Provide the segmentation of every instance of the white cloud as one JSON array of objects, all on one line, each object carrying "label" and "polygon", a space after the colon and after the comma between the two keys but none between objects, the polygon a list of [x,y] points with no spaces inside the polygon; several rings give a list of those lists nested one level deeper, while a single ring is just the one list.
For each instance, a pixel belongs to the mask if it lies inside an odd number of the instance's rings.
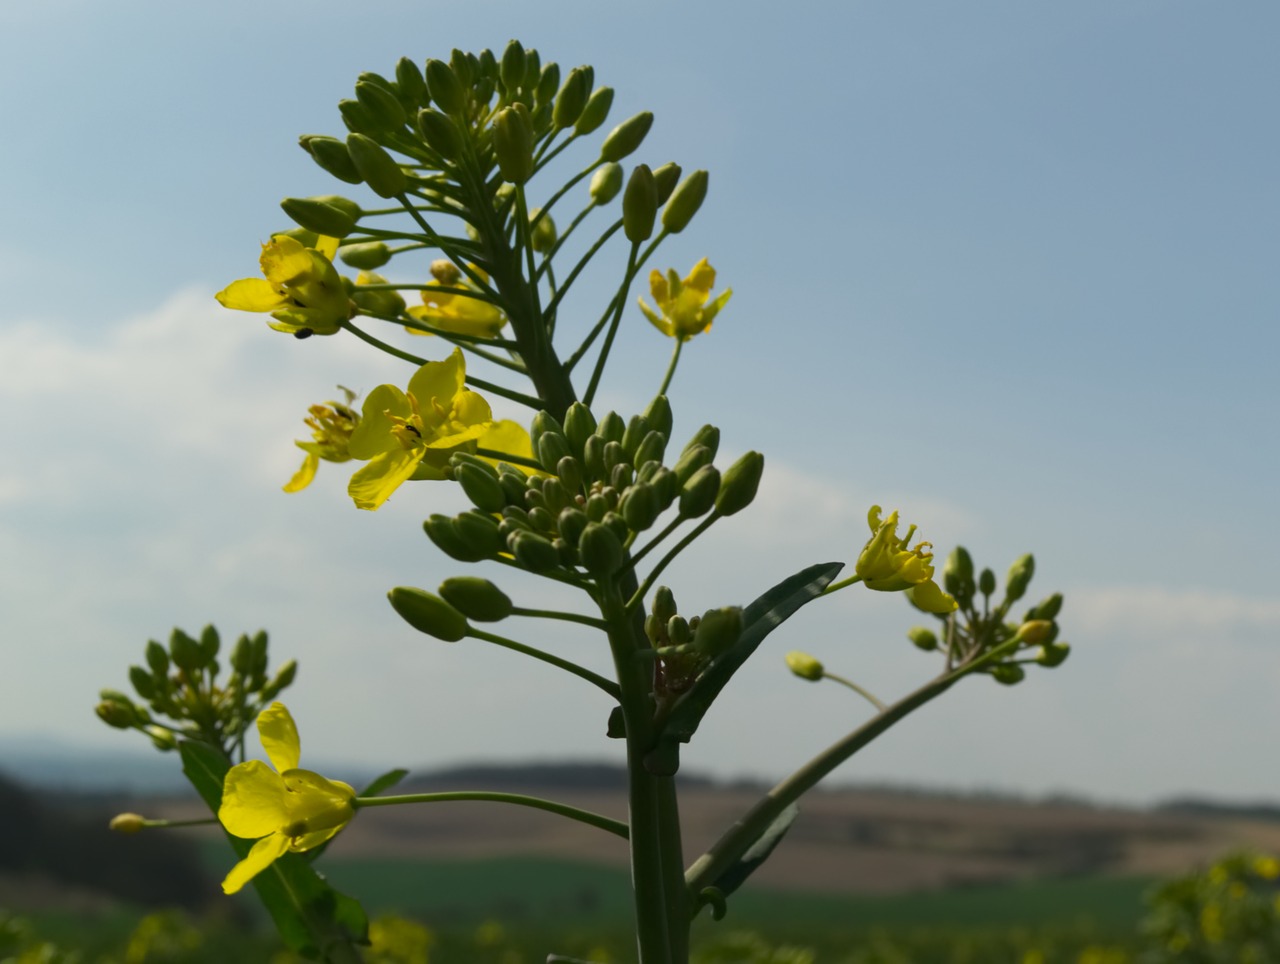
[{"label": "white cloud", "polygon": [[1221,637],[1258,637],[1272,643],[1280,632],[1280,598],[1247,596],[1230,592],[1190,589],[1182,590],[1157,586],[1086,587],[1069,593],[1067,611],[1075,633],[1077,628],[1085,634],[1153,640],[1203,640],[1208,644]]}]

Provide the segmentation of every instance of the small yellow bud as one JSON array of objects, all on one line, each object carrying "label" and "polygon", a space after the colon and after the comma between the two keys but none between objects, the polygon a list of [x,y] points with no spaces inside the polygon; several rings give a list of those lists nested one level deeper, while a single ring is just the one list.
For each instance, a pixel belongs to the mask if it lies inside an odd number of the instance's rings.
[{"label": "small yellow bud", "polygon": [[811,681],[820,681],[825,674],[824,666],[819,660],[805,653],[798,651],[793,651],[786,654],[785,659],[788,667],[795,676]]},{"label": "small yellow bud", "polygon": [[1030,620],[1020,625],[1017,632],[1017,638],[1026,645],[1036,645],[1050,641],[1054,627],[1052,620]]},{"label": "small yellow bud", "polygon": [[147,825],[146,818],[136,813],[127,812],[119,814],[112,818],[109,824],[109,829],[114,832],[129,835],[137,833]]}]

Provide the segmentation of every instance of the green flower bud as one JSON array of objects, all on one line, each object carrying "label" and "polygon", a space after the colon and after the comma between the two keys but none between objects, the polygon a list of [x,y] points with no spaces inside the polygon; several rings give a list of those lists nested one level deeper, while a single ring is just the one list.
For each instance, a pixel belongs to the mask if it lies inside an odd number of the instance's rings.
[{"label": "green flower bud", "polygon": [[466,107],[466,92],[450,65],[435,59],[430,59],[426,62],[425,81],[431,100],[445,113],[455,117],[464,116]]},{"label": "green flower bud", "polygon": [[445,114],[430,108],[422,108],[417,115],[417,127],[428,147],[446,160],[456,160],[462,152],[463,140],[453,120]]},{"label": "green flower bud", "polygon": [[171,751],[177,748],[177,739],[173,731],[157,726],[146,726],[145,731],[151,739],[154,747],[163,752]]},{"label": "green flower bud", "polygon": [[408,185],[407,177],[400,166],[381,145],[368,136],[358,133],[350,133],[347,138],[347,148],[353,162],[369,187],[382,198],[394,198],[404,193]]},{"label": "green flower bud", "polygon": [[1054,620],[1061,610],[1064,596],[1060,593],[1053,593],[1028,611],[1025,620],[1040,619],[1045,619]]},{"label": "green flower bud", "polygon": [[658,203],[657,187],[651,169],[643,163],[634,168],[626,186],[622,201],[624,233],[630,242],[637,243],[647,240],[653,233]]},{"label": "green flower bud", "polygon": [[719,470],[713,465],[708,464],[703,466],[693,473],[681,489],[679,501],[679,512],[682,517],[691,519],[700,517],[710,510],[715,503],[721,488],[721,476]]},{"label": "green flower bud", "polygon": [[650,429],[647,420],[642,416],[638,415],[632,417],[628,422],[621,441],[621,445],[626,454],[628,463],[633,463],[634,456],[639,447],[642,440],[649,433]]},{"label": "green flower bud", "polygon": [[787,665],[793,674],[803,679],[811,681],[819,681],[825,676],[825,670],[823,664],[815,658],[805,653],[797,651],[793,651],[786,654],[785,659]]},{"label": "green flower bud", "polygon": [[540,104],[547,104],[552,102],[560,85],[561,73],[558,63],[551,62],[544,67],[538,81],[536,92],[536,101]]},{"label": "green flower bud", "polygon": [[458,561],[475,562],[487,557],[478,552],[477,548],[462,538],[456,530],[452,518],[439,514],[434,514],[423,522],[424,531],[433,544],[447,555]]},{"label": "green flower bud", "polygon": [[1010,602],[1016,601],[1024,595],[1034,574],[1034,557],[1030,554],[1025,554],[1013,563],[1006,577],[1006,599]]},{"label": "green flower bud", "polygon": [[694,473],[703,467],[711,464],[714,457],[713,451],[704,445],[696,445],[685,449],[673,470],[676,477],[682,488],[688,481]]},{"label": "green flower bud", "polygon": [[549,431],[542,434],[538,440],[537,449],[539,463],[549,472],[554,472],[561,459],[571,455],[570,445],[564,435],[558,432]]},{"label": "green flower bud", "polygon": [[173,664],[187,673],[192,673],[203,667],[204,659],[199,643],[180,629],[175,628],[171,634],[169,645],[169,651]]},{"label": "green flower bud", "polygon": [[508,90],[514,92],[522,85],[526,70],[526,59],[524,47],[518,41],[513,39],[508,44],[504,51],[501,63],[500,75],[504,85]]},{"label": "green flower bud", "polygon": [[996,586],[996,577],[993,571],[989,568],[984,568],[979,575],[978,582],[978,589],[981,594],[985,596],[990,596],[995,592]]},{"label": "green flower bud", "polygon": [[263,700],[271,700],[282,691],[292,684],[296,677],[298,666],[297,661],[291,659],[281,666],[274,676],[262,689],[261,696]]},{"label": "green flower bud", "polygon": [[1047,667],[1056,667],[1065,661],[1070,653],[1070,644],[1065,643],[1048,643],[1043,645],[1036,659],[1037,664]]},{"label": "green flower bud", "polygon": [[507,503],[506,496],[496,472],[485,472],[474,464],[462,463],[455,468],[454,475],[472,504],[482,511],[494,513],[501,511]]},{"label": "green flower bud", "polygon": [[129,671],[130,681],[138,695],[144,700],[150,701],[155,697],[156,693],[155,679],[149,671],[139,666],[130,666]]},{"label": "green flower bud", "polygon": [[589,134],[598,129],[606,120],[612,105],[615,91],[610,87],[604,86],[593,90],[575,125],[575,133],[581,136]]},{"label": "green flower bud", "polygon": [[649,482],[657,493],[661,509],[665,510],[673,503],[678,496],[680,491],[679,479],[673,471],[663,466],[655,472]]},{"label": "green flower bud", "polygon": [[567,437],[575,455],[581,457],[588,437],[596,431],[596,421],[589,408],[579,401],[575,401],[568,408],[565,415],[563,434]]},{"label": "green flower bud", "polygon": [[531,526],[534,530],[549,535],[554,532],[555,518],[550,510],[545,506],[536,506],[528,511],[528,519]]},{"label": "green flower bud", "polygon": [[315,162],[328,173],[347,183],[356,184],[362,183],[363,179],[351,159],[344,142],[336,138],[330,137],[313,136],[306,139],[304,146]]},{"label": "green flower bud", "polygon": [[374,123],[383,131],[397,130],[405,125],[407,118],[403,107],[397,97],[382,86],[362,81],[356,84],[355,90],[358,101],[365,107]]},{"label": "green flower bud", "polygon": [[685,618],[679,615],[672,615],[668,620],[666,626],[666,634],[672,645],[686,645],[692,641],[694,632]]},{"label": "green flower bud", "polygon": [[654,614],[649,612],[644,621],[644,627],[646,636],[654,648],[670,644],[665,632],[664,621]]},{"label": "green flower bud", "polygon": [[671,406],[666,395],[658,395],[653,398],[643,413],[643,417],[651,430],[655,430],[669,438],[672,430],[673,416]]},{"label": "green flower bud", "polygon": [[634,469],[628,462],[622,462],[615,465],[609,474],[609,484],[614,490],[621,492],[630,486],[634,481]]},{"label": "green flower bud", "polygon": [[489,580],[477,577],[452,577],[444,581],[439,588],[439,594],[448,603],[469,619],[482,622],[496,622],[507,618],[514,608],[510,598]]},{"label": "green flower bud", "polygon": [[108,725],[114,728],[123,729],[130,729],[138,719],[137,711],[131,702],[125,702],[114,700],[104,700],[95,707],[95,714]]},{"label": "green flower bud", "polygon": [[705,447],[710,451],[712,459],[717,454],[720,437],[719,428],[708,424],[701,427],[686,444],[682,454],[700,445]]},{"label": "green flower bud", "polygon": [[602,206],[610,202],[621,190],[623,183],[623,170],[620,164],[610,162],[603,165],[593,174],[589,186],[589,190],[593,203],[597,206]]},{"label": "green flower bud", "polygon": [[762,454],[753,451],[745,454],[726,470],[716,501],[717,511],[724,516],[730,516],[747,507],[755,498],[763,472],[764,458]]},{"label": "green flower bud", "polygon": [[[253,646],[247,634],[241,634],[232,650],[231,662],[232,670],[243,677],[251,676],[253,669]],[[150,663],[151,645],[156,646],[165,657],[165,661],[167,666],[167,655],[158,643],[148,643],[148,659]]]},{"label": "green flower bud", "polygon": [[543,214],[539,207],[530,213],[530,220],[532,225],[531,246],[536,253],[545,253],[550,251],[555,245],[557,238],[557,231],[553,220],[549,214]]},{"label": "green flower bud", "polygon": [[139,832],[147,826],[147,821],[142,815],[126,812],[114,816],[109,823],[109,830],[125,835],[131,835]]},{"label": "green flower bud", "polygon": [[344,123],[350,132],[371,135],[380,134],[380,126],[372,116],[366,107],[357,100],[344,99],[339,101],[338,107]]},{"label": "green flower bud", "polygon": [[1056,635],[1055,624],[1048,620],[1032,620],[1019,625],[1016,635],[1023,645],[1030,646],[1048,642]]},{"label": "green flower bud", "polygon": [[610,411],[604,416],[596,430],[596,434],[602,437],[606,442],[610,441],[621,442],[625,434],[626,424],[616,412]]},{"label": "green flower bud", "polygon": [[499,478],[506,494],[508,503],[519,504],[523,502],[528,484],[528,478],[520,471],[510,466],[506,466],[499,469]]},{"label": "green flower bud", "polygon": [[392,607],[414,629],[447,642],[455,642],[465,637],[470,629],[467,620],[462,613],[440,597],[420,589],[408,587],[395,587],[387,595]]},{"label": "green flower bud", "polygon": [[523,184],[532,176],[534,165],[533,153],[534,141],[534,124],[525,104],[516,102],[512,106],[499,111],[493,122],[493,148],[501,173],[505,180],[514,184]]},{"label": "green flower bud", "polygon": [[603,481],[608,471],[605,466],[603,458],[603,451],[607,444],[601,436],[594,434],[588,437],[584,453],[583,464],[589,481]]},{"label": "green flower bud", "polygon": [[637,449],[633,457],[633,463],[641,467],[653,461],[660,465],[664,454],[667,440],[666,435],[660,431],[650,431],[644,438]]},{"label": "green flower bud", "polygon": [[995,680],[1003,685],[1015,685],[1025,679],[1025,670],[1018,664],[996,664],[989,669],[990,674]]},{"label": "green flower bud", "polygon": [[668,200],[662,214],[662,225],[668,233],[677,234],[684,230],[697,212],[706,196],[709,176],[706,170],[697,170],[683,181]]},{"label": "green flower bud", "polygon": [[268,656],[268,634],[261,630],[250,639],[252,658],[252,672],[256,675],[264,674],[267,666]]},{"label": "green flower bud", "polygon": [[521,85],[530,89],[535,89],[542,75],[542,68],[539,54],[536,49],[530,48],[525,51],[525,70]]},{"label": "green flower bud", "polygon": [[544,572],[559,566],[559,554],[550,540],[532,531],[518,531],[508,538],[507,545],[515,560],[522,568],[535,573]]},{"label": "green flower bud", "polygon": [[402,57],[397,63],[395,70],[396,83],[404,100],[413,107],[420,107],[426,104],[429,98],[423,74],[414,61],[407,57]]},{"label": "green flower bud", "polygon": [[672,590],[665,586],[658,586],[653,597],[651,612],[664,622],[668,620],[679,612]]},{"label": "green flower bud", "polygon": [[916,646],[920,649],[926,651],[932,651],[937,649],[939,644],[937,636],[930,630],[924,627],[914,627],[907,631],[907,638]]},{"label": "green flower bud", "polygon": [[556,98],[552,118],[552,125],[555,130],[560,130],[574,125],[582,114],[591,92],[589,75],[584,68],[578,67],[570,71]]},{"label": "green flower bud", "polygon": [[557,519],[557,528],[561,536],[572,546],[577,546],[581,535],[589,521],[587,515],[579,508],[571,506],[562,510]]},{"label": "green flower bud", "polygon": [[608,502],[603,496],[597,493],[590,496],[587,500],[585,508],[585,512],[589,521],[597,523],[602,523],[604,518],[608,511]]},{"label": "green flower bud", "polygon": [[654,169],[653,173],[657,192],[658,205],[665,204],[675,190],[683,170],[676,162],[669,162]]},{"label": "green flower bud", "polygon": [[632,532],[643,532],[653,525],[661,511],[657,494],[650,485],[639,483],[632,486],[625,491],[619,503],[619,512]]},{"label": "green flower bud", "polygon": [[463,88],[469,88],[474,81],[478,66],[478,62],[474,56],[457,48],[452,48],[449,64],[451,69]]},{"label": "green flower bud", "polygon": [[364,271],[373,271],[389,262],[392,256],[389,247],[381,241],[375,241],[344,245],[338,249],[338,256],[340,260],[349,266]]},{"label": "green flower bud", "polygon": [[621,540],[610,528],[601,522],[589,522],[582,532],[578,541],[578,550],[582,565],[592,575],[598,578],[607,577],[619,569],[624,561],[625,554]]},{"label": "green flower bud", "polygon": [[643,141],[653,123],[653,113],[646,111],[636,115],[614,128],[602,143],[600,156],[603,161],[618,162],[635,151]]},{"label": "green flower bud", "polygon": [[726,652],[736,644],[741,635],[743,623],[741,607],[732,606],[708,610],[702,617],[693,638],[693,645],[697,651],[713,658]]},{"label": "green flower bud", "polygon": [[957,600],[960,606],[968,605],[971,601],[976,587],[973,580],[974,571],[972,559],[966,549],[958,545],[949,555],[944,566],[944,589]]},{"label": "green flower bud", "polygon": [[581,461],[572,455],[561,457],[555,468],[555,476],[560,482],[568,497],[566,503],[574,496],[583,491],[585,480],[583,467]]},{"label": "green flower bud", "polygon": [[168,654],[163,646],[152,639],[147,645],[145,651],[146,661],[152,673],[157,677],[165,677],[168,672],[170,663]]},{"label": "green flower bud", "polygon": [[362,289],[363,285],[380,285],[388,283],[386,278],[374,272],[362,271],[357,278],[355,287],[350,291],[350,297],[356,304],[359,309],[368,314],[396,318],[405,310],[406,304],[404,298],[398,291],[390,290],[369,291]]},{"label": "green flower bud", "polygon": [[322,235],[340,238],[349,234],[355,228],[355,219],[345,212],[332,205],[313,198],[285,198],[280,205],[286,215],[304,228]]},{"label": "green flower bud", "polygon": [[477,60],[481,79],[488,80],[496,80],[499,76],[499,71],[497,62],[493,53],[489,48],[484,48],[478,56]]}]

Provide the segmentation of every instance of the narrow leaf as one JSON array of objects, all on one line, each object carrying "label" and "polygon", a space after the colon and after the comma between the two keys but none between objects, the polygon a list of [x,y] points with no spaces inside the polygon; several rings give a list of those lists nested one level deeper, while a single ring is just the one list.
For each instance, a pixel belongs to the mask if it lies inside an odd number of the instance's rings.
[{"label": "narrow leaf", "polygon": [[376,796],[398,784],[410,772],[406,769],[398,768],[389,771],[378,777],[367,786],[358,796],[367,797]]},{"label": "narrow leaf", "polygon": [[718,889],[723,896],[727,896],[740,887],[757,868],[762,865],[785,835],[799,814],[799,807],[793,803],[782,811],[750,848],[715,880],[712,886]]}]

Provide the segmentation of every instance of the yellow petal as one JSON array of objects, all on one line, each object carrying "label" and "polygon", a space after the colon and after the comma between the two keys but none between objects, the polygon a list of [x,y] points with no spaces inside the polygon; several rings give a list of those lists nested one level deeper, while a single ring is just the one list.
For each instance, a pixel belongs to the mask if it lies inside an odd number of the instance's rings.
[{"label": "yellow petal", "polygon": [[289,842],[283,834],[273,833],[257,842],[251,849],[248,855],[233,868],[221,884],[224,894],[232,894],[237,892],[256,875],[264,870],[287,851]]},{"label": "yellow petal", "polygon": [[465,379],[465,363],[460,349],[456,348],[447,359],[437,362],[428,362],[419,368],[411,378],[408,387],[408,393],[416,398],[421,409],[425,411],[434,398],[442,408],[447,410],[452,407],[454,396],[462,390]]},{"label": "yellow petal", "polygon": [[315,248],[319,253],[325,256],[328,260],[332,261],[336,254],[340,239],[321,235],[318,238]]},{"label": "yellow petal", "polygon": [[[492,423],[478,439],[479,447],[485,449],[503,453],[510,456],[529,459],[533,458],[531,438],[523,426],[513,420],[501,420]],[[495,465],[502,460],[480,456]]]},{"label": "yellow petal", "polygon": [[653,269],[650,275],[650,287],[651,293],[657,304],[660,309],[669,299],[669,287],[666,277],[659,270]]},{"label": "yellow petal", "polygon": [[405,450],[398,447],[394,450],[378,454],[353,475],[348,486],[348,492],[359,509],[376,510],[406,481],[413,475],[418,465],[421,450],[415,451]]},{"label": "yellow petal", "polygon": [[349,440],[348,451],[352,457],[361,460],[368,460],[388,451],[401,448],[400,444],[392,434],[393,416],[403,419],[411,415],[411,407],[407,398],[399,388],[391,385],[379,385],[368,394],[362,406],[362,414]]},{"label": "yellow petal", "polygon": [[280,775],[261,761],[251,760],[232,767],[225,776],[222,800],[217,817],[229,833],[237,837],[257,838],[278,830],[289,821],[289,811],[286,787]]},{"label": "yellow petal", "polygon": [[316,269],[312,254],[296,239],[283,235],[277,235],[272,237],[263,247],[260,259],[261,270],[268,281],[278,286],[288,285],[307,276]]},{"label": "yellow petal", "polygon": [[661,332],[669,337],[674,337],[674,330],[670,321],[654,312],[644,301],[642,297],[638,299],[640,308],[648,320]]},{"label": "yellow petal", "polygon": [[298,767],[300,755],[300,740],[294,720],[285,706],[279,702],[274,702],[258,715],[257,726],[262,744],[275,769],[281,773]]},{"label": "yellow petal", "polygon": [[283,491],[290,493],[300,491],[308,486],[314,479],[320,459],[317,454],[309,452],[300,468],[283,487]]},{"label": "yellow petal", "polygon": [[945,614],[955,611],[959,606],[954,598],[942,591],[936,583],[931,580],[917,584],[908,590],[913,603],[920,608],[928,612],[938,614]]},{"label": "yellow petal", "polygon": [[705,296],[714,287],[716,275],[715,269],[709,265],[707,259],[703,258],[693,268],[690,273],[685,279],[684,283],[686,287],[701,291]]},{"label": "yellow petal", "polygon": [[238,279],[215,296],[219,303],[229,309],[256,312],[270,312],[288,304],[288,299],[281,295],[278,290],[265,280],[257,278]]}]

